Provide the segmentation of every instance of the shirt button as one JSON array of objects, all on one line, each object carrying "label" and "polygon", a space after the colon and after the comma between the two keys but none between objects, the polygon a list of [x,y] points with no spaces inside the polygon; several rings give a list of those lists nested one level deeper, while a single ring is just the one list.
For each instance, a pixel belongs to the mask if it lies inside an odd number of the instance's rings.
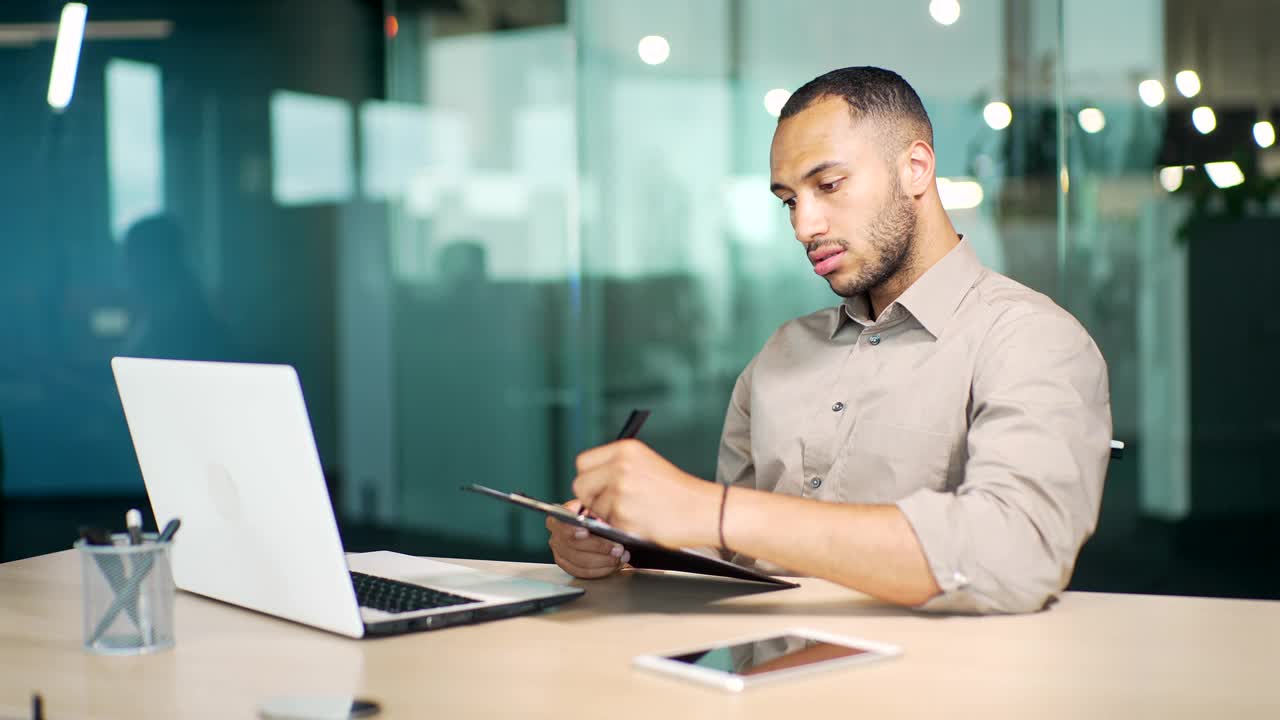
[{"label": "shirt button", "polygon": [[875,346],[881,343],[881,336],[877,334],[870,336],[869,341],[871,345]]},{"label": "shirt button", "polygon": [[822,482],[822,478],[818,477],[814,477],[809,480],[809,486],[813,489],[817,489],[821,486]]},{"label": "shirt button", "polygon": [[845,406],[842,402],[835,402],[831,407],[832,412],[839,412],[843,410]]}]

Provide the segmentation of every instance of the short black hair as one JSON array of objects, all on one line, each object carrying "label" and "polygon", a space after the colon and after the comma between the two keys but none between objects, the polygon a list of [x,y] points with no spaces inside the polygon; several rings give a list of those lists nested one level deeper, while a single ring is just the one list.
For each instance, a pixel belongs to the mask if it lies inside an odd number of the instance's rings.
[{"label": "short black hair", "polygon": [[896,72],[873,66],[855,66],[830,71],[804,84],[791,95],[780,112],[779,122],[800,113],[814,103],[827,97],[842,97],[848,105],[853,121],[869,120],[880,125],[895,142],[893,152],[918,138],[933,146],[932,124],[919,96],[911,85]]}]

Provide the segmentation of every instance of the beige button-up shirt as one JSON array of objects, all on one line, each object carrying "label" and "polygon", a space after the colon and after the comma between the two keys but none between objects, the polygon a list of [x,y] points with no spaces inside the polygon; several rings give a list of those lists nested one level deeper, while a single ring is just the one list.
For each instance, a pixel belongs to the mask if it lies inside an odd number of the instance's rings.
[{"label": "beige button-up shirt", "polygon": [[921,607],[925,610],[969,612],[1026,612],[1040,609],[1068,584],[1079,549],[1096,527],[1112,431],[1106,363],[1085,328],[1049,299],[983,266],[964,239],[873,320],[865,295],[782,325],[738,378],[727,413],[718,460],[718,482],[832,502],[897,505],[911,524],[942,593]]}]

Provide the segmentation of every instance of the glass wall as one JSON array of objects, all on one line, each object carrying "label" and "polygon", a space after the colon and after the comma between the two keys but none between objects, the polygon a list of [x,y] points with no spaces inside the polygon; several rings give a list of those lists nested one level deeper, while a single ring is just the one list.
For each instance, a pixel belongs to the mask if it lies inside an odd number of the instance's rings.
[{"label": "glass wall", "polygon": [[[241,3],[215,7],[142,2],[91,4],[74,75],[50,74],[61,3],[15,2],[0,8],[0,117],[4,162],[0,183],[6,219],[0,250],[0,414],[5,450],[5,497],[68,496],[138,492],[142,486],[107,361],[116,354],[272,362],[295,364],[307,391],[321,453],[332,464],[337,453],[336,336],[337,250],[348,208],[356,202],[353,161],[353,100],[381,95],[383,70],[379,15],[354,3],[330,3],[302,15],[283,4]],[[75,83],[66,107],[51,106],[50,81]]]},{"label": "glass wall", "polygon": [[1275,372],[1280,340],[1266,311],[1280,296],[1272,279],[1280,248],[1280,157],[1273,146],[1278,57],[1272,30],[1280,20],[1280,6],[1236,0],[1208,5],[1188,0],[1145,0],[1130,3],[1064,2],[1064,124],[1070,183],[1063,223],[1068,236],[1062,265],[1068,282],[1068,307],[1091,329],[1110,366],[1116,433],[1131,444],[1127,459],[1112,464],[1099,534],[1085,551],[1077,581],[1108,588],[1148,591],[1280,596],[1280,585],[1267,568],[1276,544],[1268,529],[1280,515],[1279,466],[1271,450],[1280,436],[1280,383]]},{"label": "glass wall", "polygon": [[114,355],[289,363],[296,367],[304,386],[320,454],[335,480],[341,475],[338,332],[339,253],[364,205],[355,176],[356,102],[383,95],[385,70],[381,12],[359,3],[321,3],[302,12],[300,3],[178,4],[139,0],[89,5],[82,43],[71,64],[51,73],[62,2],[7,2],[0,9],[0,190],[6,223],[0,239],[0,435],[3,446],[4,547],[48,550],[66,548],[77,525],[96,518],[92,498],[141,498],[143,487],[109,366]]},{"label": "glass wall", "polygon": [[[596,442],[633,405],[653,406],[655,414],[646,429],[650,441],[684,468],[712,478],[717,442],[728,396],[738,374],[773,331],[786,320],[837,303],[824,281],[814,276],[789,226],[788,214],[769,190],[768,150],[778,112],[789,91],[830,68],[875,63],[899,71],[918,89],[934,122],[939,175],[945,178],[947,206],[983,261],[1048,292],[1055,292],[1058,231],[1056,76],[1060,53],[1056,7],[1031,2],[1012,15],[1002,2],[965,2],[961,21],[945,26],[932,17],[927,3],[808,2],[801,13],[787,4],[761,1],[598,3],[588,1],[571,4],[579,50],[582,171],[582,263],[588,298],[585,315],[600,403],[588,410]],[[984,108],[996,101],[1019,121],[997,129],[984,121]],[[658,56],[645,58],[645,36],[660,38]],[[1010,78],[1009,65],[1037,67],[1032,76]]]},{"label": "glass wall", "polygon": [[582,394],[573,377],[574,347],[569,342],[580,308],[576,214],[575,68],[572,37],[560,8],[551,24],[494,32],[451,32],[445,12],[399,12],[396,35],[388,42],[388,98],[361,103],[362,181],[366,197],[380,202],[375,214],[386,224],[385,236],[354,233],[347,250],[362,272],[340,271],[354,283],[343,295],[346,337],[340,363],[346,412],[344,434],[349,509],[372,502],[364,516],[439,536],[531,553],[544,552],[546,532],[538,516],[457,491],[461,483],[477,482],[549,498],[567,494]]},{"label": "glass wall", "polygon": [[[0,244],[0,465],[7,558],[22,517],[87,498],[142,498],[142,484],[107,362],[118,354],[294,364],[301,375],[319,451],[349,547],[388,544],[407,551],[546,559],[540,519],[457,491],[472,480],[552,498],[568,497],[575,452],[610,438],[633,406],[654,410],[642,438],[689,472],[711,478],[727,398],[736,376],[779,324],[837,301],[804,262],[784,210],[768,190],[768,149],[778,110],[791,90],[827,69],[864,63],[894,68],[917,87],[933,119],[943,203],[985,264],[1053,297],[1089,327],[1110,365],[1116,434],[1130,449],[1111,469],[1098,533],[1081,558],[1077,587],[1265,594],[1250,568],[1262,554],[1248,529],[1280,510],[1269,448],[1279,431],[1274,328],[1265,311],[1274,291],[1277,156],[1249,134],[1272,111],[1275,52],[1259,30],[1278,18],[1265,4],[1231,0],[1210,17],[1194,0],[1083,1],[959,0],[768,2],[764,0],[538,0],[227,2],[205,7],[145,0],[89,5],[73,90],[64,108],[51,106],[49,87],[61,2],[25,0],[0,7],[0,191],[7,222]],[[1173,76],[1197,69],[1202,91],[1186,98]],[[1193,109],[1216,109],[1213,131],[1196,130]],[[1211,175],[1227,162],[1243,175],[1237,186]],[[1214,566],[1224,552],[1241,559],[1229,569]]]}]

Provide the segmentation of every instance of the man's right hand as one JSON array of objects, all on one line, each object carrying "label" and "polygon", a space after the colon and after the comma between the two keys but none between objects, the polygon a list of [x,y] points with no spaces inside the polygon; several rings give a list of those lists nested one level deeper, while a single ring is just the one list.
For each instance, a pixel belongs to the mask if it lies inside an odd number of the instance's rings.
[{"label": "man's right hand", "polygon": [[[558,521],[548,516],[546,526],[550,534],[549,543],[557,565],[570,574],[578,578],[589,579],[605,577],[615,572],[629,560],[629,553],[625,552],[620,544],[589,534],[586,529]],[[581,508],[581,502],[575,499],[564,504],[571,512],[578,513]]]}]

